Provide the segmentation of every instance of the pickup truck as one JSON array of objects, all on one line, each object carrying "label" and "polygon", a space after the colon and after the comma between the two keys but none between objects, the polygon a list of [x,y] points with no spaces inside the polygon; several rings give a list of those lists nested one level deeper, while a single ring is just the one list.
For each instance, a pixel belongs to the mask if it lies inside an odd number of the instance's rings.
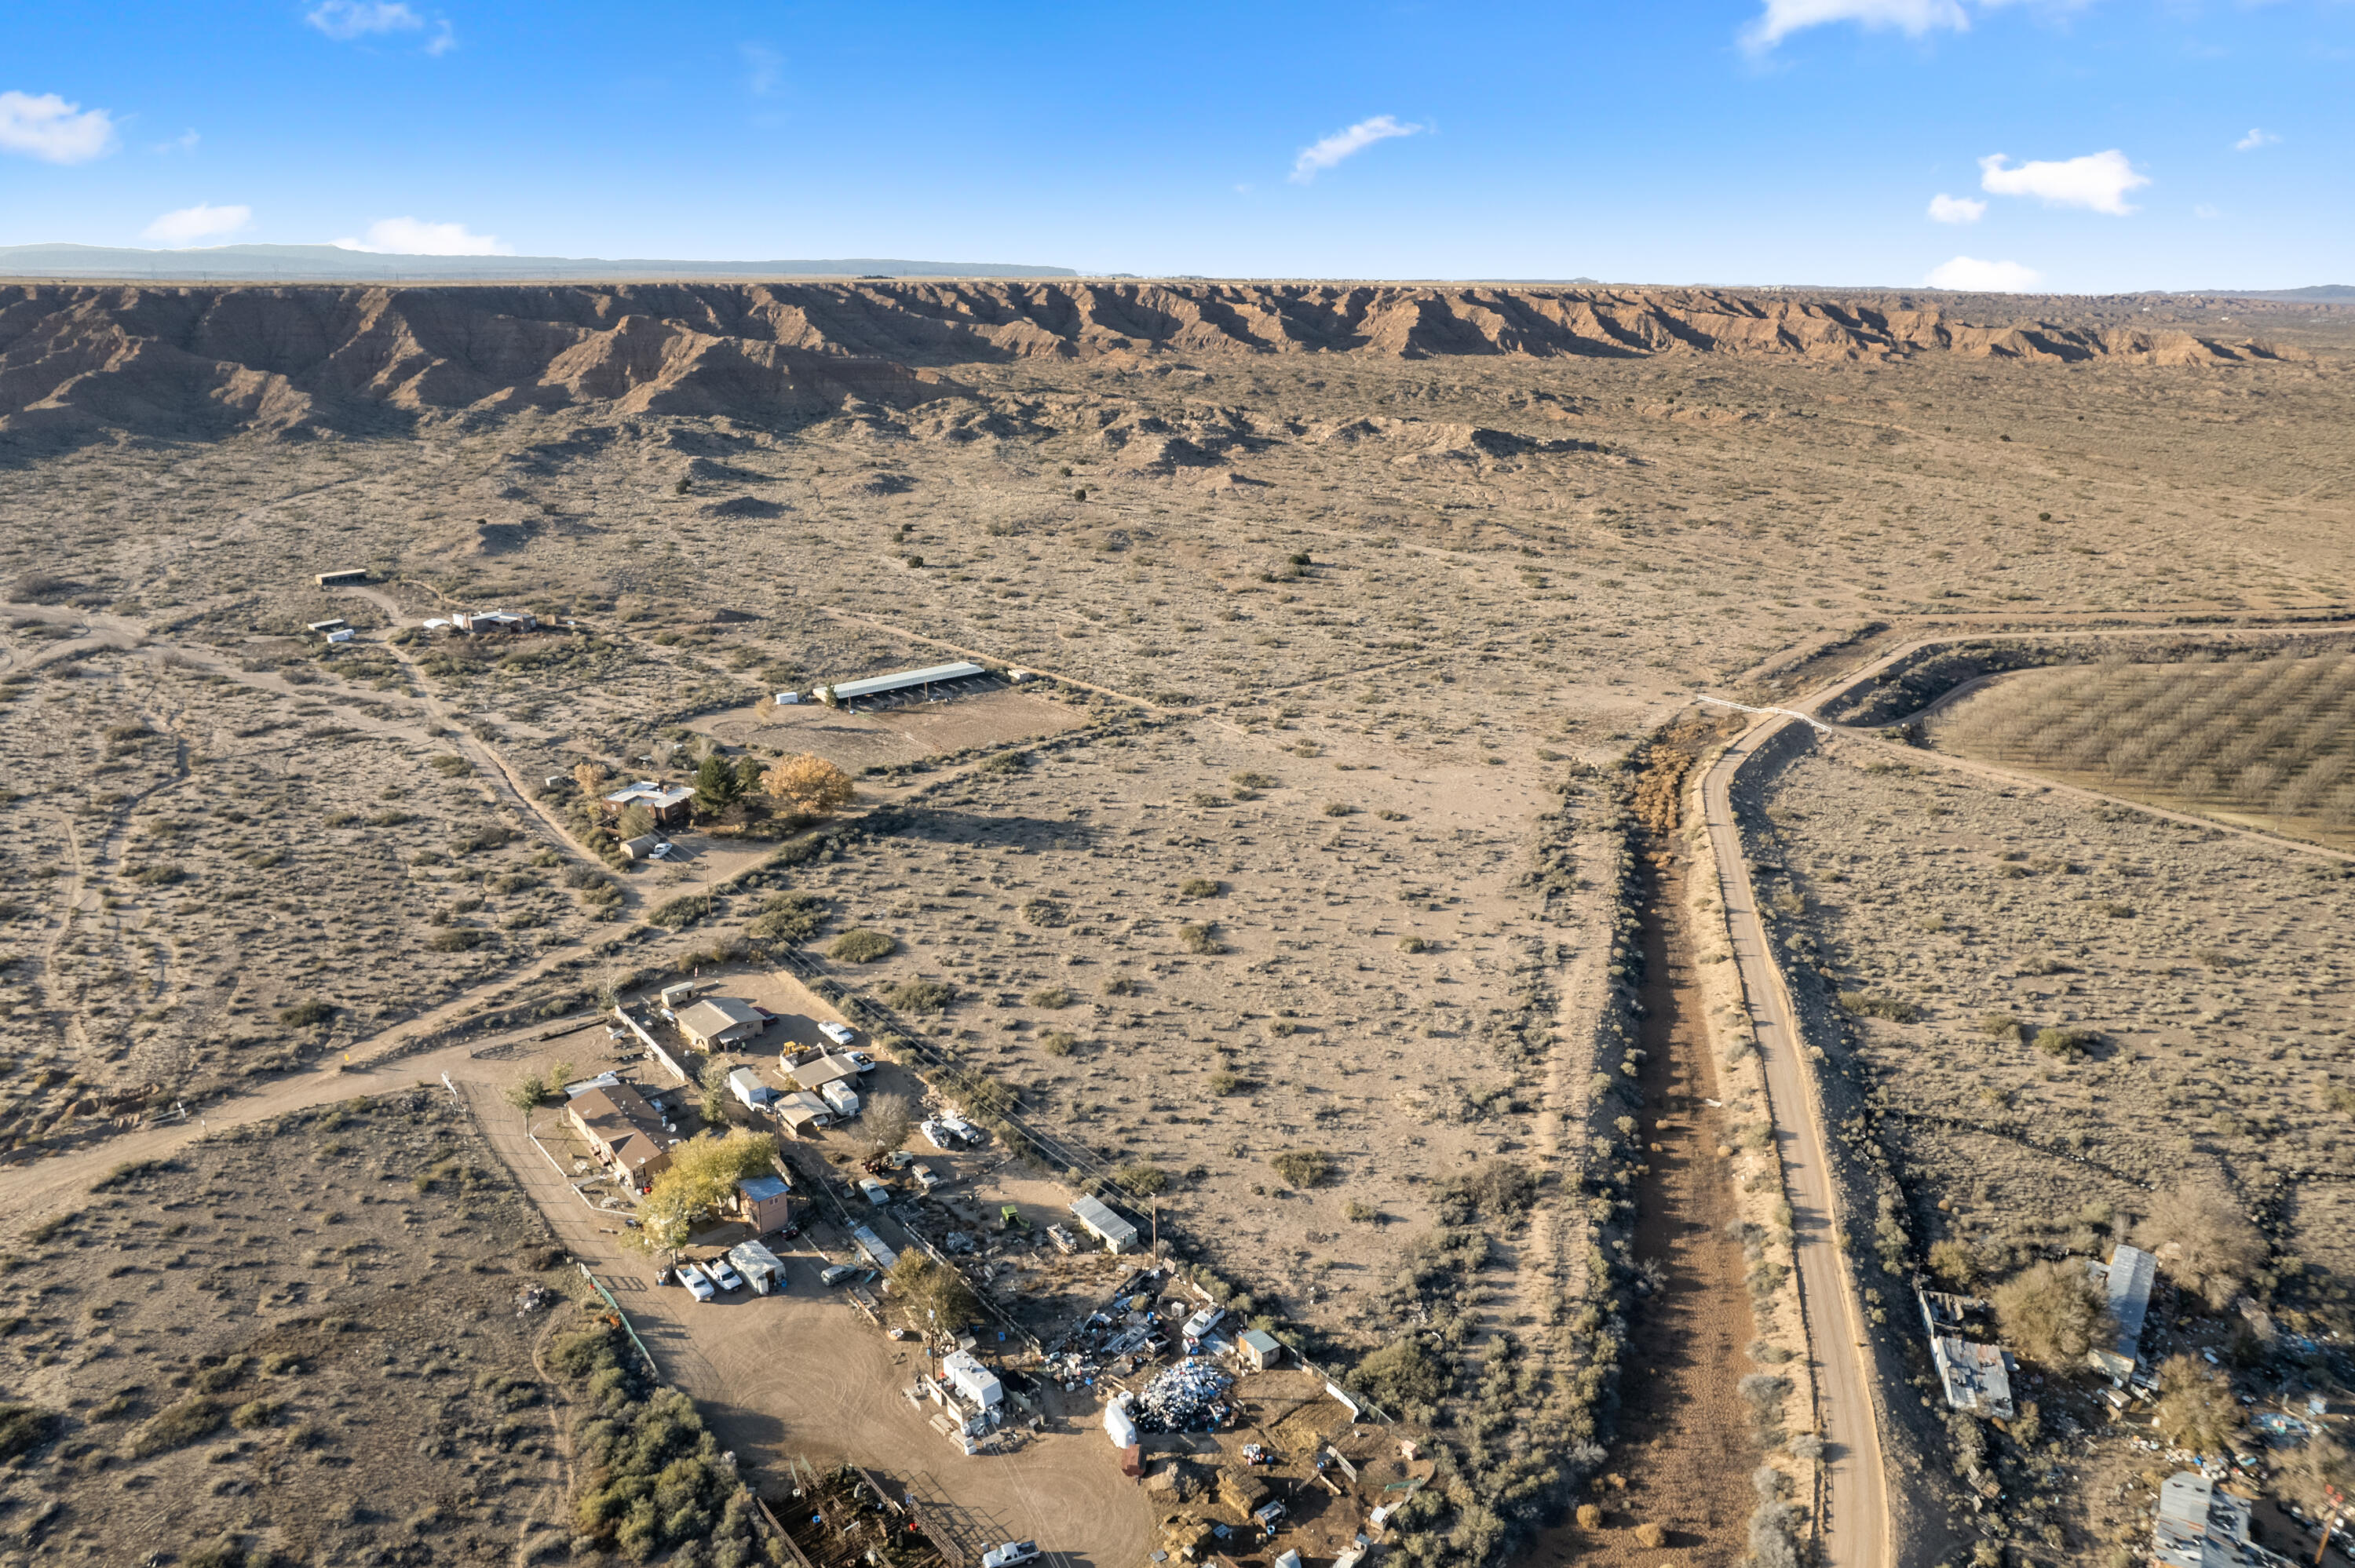
[{"label": "pickup truck", "polygon": [[1034,1541],[1007,1542],[986,1552],[983,1557],[983,1568],[1017,1568],[1038,1558],[1041,1552]]},{"label": "pickup truck", "polygon": [[859,1190],[870,1203],[877,1207],[886,1207],[891,1201],[890,1190],[881,1182],[871,1177],[860,1179],[858,1184]]}]

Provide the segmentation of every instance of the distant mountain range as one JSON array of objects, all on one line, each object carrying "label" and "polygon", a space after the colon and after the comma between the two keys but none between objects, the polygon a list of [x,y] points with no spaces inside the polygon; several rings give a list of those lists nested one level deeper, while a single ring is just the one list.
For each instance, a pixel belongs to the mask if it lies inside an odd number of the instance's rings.
[{"label": "distant mountain range", "polygon": [[2292,302],[2339,303],[2355,302],[2355,286],[2343,285],[2324,285],[2277,291],[2214,291],[2210,292],[2235,297],[2265,299]]},{"label": "distant mountain range", "polygon": [[1071,269],[994,262],[951,262],[872,258],[748,260],[613,260],[550,257],[410,255],[359,251],[334,246],[242,244],[191,249],[160,250],[48,243],[0,248],[0,277],[221,281],[455,281],[888,277],[1068,278],[1079,275]]}]

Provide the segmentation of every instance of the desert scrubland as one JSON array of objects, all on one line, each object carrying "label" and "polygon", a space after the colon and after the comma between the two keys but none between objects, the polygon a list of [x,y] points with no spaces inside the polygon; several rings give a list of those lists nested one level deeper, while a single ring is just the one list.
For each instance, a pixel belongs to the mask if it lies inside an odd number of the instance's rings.
[{"label": "desert scrubland", "polygon": [[[2053,792],[2040,779],[2343,846],[2344,648],[2185,652],[2211,630],[2328,627],[2354,599],[2344,310],[2192,300],[2024,301],[1595,290],[1116,283],[374,289],[24,286],[0,290],[0,721],[13,765],[0,817],[0,1140],[30,1170],[140,1118],[479,1015],[566,1017],[690,954],[783,961],[889,1010],[876,1041],[1040,1132],[1039,1175],[1101,1182],[1267,1323],[1427,1434],[1451,1467],[1397,1539],[1413,1562],[1481,1561],[1541,1538],[1543,1553],[1662,1564],[1741,1556],[1750,1463],[1805,1475],[1806,1418],[1773,1335],[1796,1332],[1773,1224],[1770,1110],[1737,1073],[1676,877],[1694,872],[1652,744],[1702,694],[1775,703],[1917,638],[2164,629],[2169,657],[2085,655],[1990,675],[1890,745],[1843,736],[1781,767],[1760,798],[1787,960],[1844,1012],[1824,1065],[1869,1103],[1903,1205],[1902,1274],[1948,1267],[1989,1288],[2047,1258],[2098,1254],[2190,1178],[2262,1218],[2243,1291],[2314,1342],[2350,1325],[2336,1134],[2354,1100],[2339,862]],[[2125,1460],[2087,1408],[2074,1434],[1979,1435],[2042,1501],[1988,1537],[1958,1481],[1907,1499],[1921,1560],[2107,1561]],[[1612,1479],[1622,1386],[1649,1432],[1674,1389],[1621,1377],[1629,1322],[1700,1298],[1756,1324],[1759,1384],[1694,1404],[1734,1499]],[[679,865],[622,860],[575,775],[689,781],[707,756],[761,768],[812,752],[857,775],[860,799],[828,826],[715,799]],[[12,1551],[80,1526],[89,1466],[163,1477],[88,1383],[9,1381],[50,1422],[15,1457]],[[772,701],[776,693],[966,656],[1039,679],[943,705],[860,714]],[[1740,1246],[1627,1251],[1648,1204],[1693,1202],[1722,1171]],[[27,1307],[82,1266],[19,1240],[0,1295]],[[537,615],[533,633],[453,639],[422,621],[494,607]],[[511,1553],[527,1510],[493,1515],[484,1488],[442,1506]],[[2164,1298],[2192,1343],[2238,1309],[2190,1288]],[[450,1531],[429,1524],[402,1560],[459,1560]],[[2015,770],[2011,780],[1944,771],[1920,747]],[[425,1218],[379,1245],[421,1267]],[[256,1309],[309,1325],[320,1304],[289,1298]],[[367,569],[364,590],[322,590],[314,573]],[[2327,1346],[2294,1375],[2344,1377]],[[277,1548],[325,1561],[333,1532]],[[608,1529],[578,1552],[638,1551]]]}]

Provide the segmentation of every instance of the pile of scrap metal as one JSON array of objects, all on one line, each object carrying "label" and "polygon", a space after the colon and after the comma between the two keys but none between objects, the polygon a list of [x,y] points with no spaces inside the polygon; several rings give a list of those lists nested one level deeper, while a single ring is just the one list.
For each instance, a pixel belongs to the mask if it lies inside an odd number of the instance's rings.
[{"label": "pile of scrap metal", "polygon": [[1232,1411],[1223,1397],[1234,1379],[1215,1364],[1205,1361],[1190,1360],[1164,1369],[1135,1395],[1135,1416],[1138,1428],[1146,1432],[1179,1432],[1199,1429],[1216,1429],[1229,1419]]}]

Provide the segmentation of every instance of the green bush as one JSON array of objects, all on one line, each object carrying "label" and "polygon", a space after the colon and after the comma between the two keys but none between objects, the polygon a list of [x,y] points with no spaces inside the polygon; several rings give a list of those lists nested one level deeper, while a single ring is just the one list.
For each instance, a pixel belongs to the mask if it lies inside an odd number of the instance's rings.
[{"label": "green bush", "polygon": [[671,929],[680,929],[693,923],[702,916],[709,906],[708,895],[701,894],[681,895],[664,903],[646,916],[647,923]]},{"label": "green bush", "polygon": [[748,927],[748,935],[762,940],[801,940],[815,934],[825,922],[830,910],[826,899],[809,893],[783,893],[770,899]]},{"label": "green bush", "polygon": [[857,963],[870,963],[890,956],[898,950],[899,945],[895,938],[884,933],[866,928],[855,928],[840,934],[827,948],[829,956],[836,960]]},{"label": "green bush", "polygon": [[446,953],[469,951],[482,945],[487,938],[487,933],[474,927],[450,927],[438,930],[425,944],[430,950]]},{"label": "green bush", "polygon": [[1414,1337],[1402,1338],[1365,1356],[1348,1376],[1348,1383],[1391,1412],[1412,1405],[1431,1405],[1446,1394],[1452,1377],[1447,1364]]},{"label": "green bush", "polygon": [[2100,1038],[2097,1033],[2088,1030],[2050,1026],[2039,1030],[2031,1043],[2034,1049],[2056,1059],[2073,1061],[2082,1058]]},{"label": "green bush", "polygon": [[202,1394],[189,1396],[163,1410],[144,1427],[130,1446],[133,1457],[143,1458],[181,1447],[216,1431],[228,1416],[229,1407],[225,1401]]},{"label": "green bush", "polygon": [[1192,877],[1182,883],[1178,890],[1181,896],[1191,899],[1220,896],[1225,890],[1225,885],[1218,880],[1201,877]]},{"label": "green bush", "polygon": [[1074,1054],[1078,1044],[1077,1038],[1070,1033],[1060,1031],[1051,1031],[1041,1035],[1039,1044],[1042,1051],[1051,1056],[1060,1058],[1069,1057]]},{"label": "green bush", "polygon": [[1028,999],[1031,1005],[1046,1010],[1061,1010],[1072,1004],[1074,998],[1069,990],[1060,986],[1048,986],[1030,992]]},{"label": "green bush", "polygon": [[1918,1022],[1923,1015],[1921,1007],[1913,1001],[1879,993],[1861,991],[1848,991],[1840,994],[1838,1001],[1843,1009],[1854,1014],[1875,1017],[1901,1023]]},{"label": "green bush", "polygon": [[1292,1186],[1313,1189],[1334,1178],[1337,1168],[1332,1157],[1324,1151],[1316,1150],[1293,1150],[1280,1152],[1272,1159],[1271,1164],[1275,1172]]},{"label": "green bush", "polygon": [[955,997],[954,987],[938,981],[917,980],[905,982],[888,991],[883,997],[887,1004],[899,1011],[915,1015],[932,1015],[943,1012]]},{"label": "green bush", "polygon": [[324,1023],[331,1020],[338,1010],[334,1004],[315,998],[304,1001],[282,1010],[277,1015],[280,1022],[290,1027],[306,1027]]},{"label": "green bush", "polygon": [[0,1463],[4,1463],[31,1451],[48,1440],[58,1430],[61,1419],[54,1413],[28,1404],[0,1404]]},{"label": "green bush", "polygon": [[1221,1069],[1213,1073],[1208,1080],[1208,1086],[1213,1095],[1223,1097],[1231,1096],[1241,1090],[1245,1086],[1245,1081],[1231,1070]]},{"label": "green bush", "polygon": [[1527,1212],[1536,1198],[1537,1180],[1529,1171],[1510,1160],[1491,1160],[1470,1172],[1440,1181],[1434,1194],[1443,1224],[1465,1224],[1476,1213],[1493,1219],[1505,1219]]},{"label": "green bush", "polygon": [[1178,934],[1181,943],[1188,952],[1205,955],[1218,955],[1229,951],[1227,945],[1218,938],[1216,922],[1181,924]]},{"label": "green bush", "polygon": [[600,1546],[613,1545],[642,1563],[692,1541],[699,1543],[707,1562],[745,1563],[762,1561],[751,1499],[687,1398],[676,1390],[648,1387],[634,1352],[616,1330],[599,1323],[560,1333],[549,1343],[549,1364],[570,1383],[581,1411],[574,1431],[575,1484],[572,1521],[577,1534]]},{"label": "green bush", "polygon": [[1129,1192],[1139,1197],[1150,1197],[1167,1191],[1170,1184],[1170,1179],[1166,1171],[1152,1163],[1145,1161],[1133,1161],[1121,1167],[1114,1174],[1114,1181]]}]

